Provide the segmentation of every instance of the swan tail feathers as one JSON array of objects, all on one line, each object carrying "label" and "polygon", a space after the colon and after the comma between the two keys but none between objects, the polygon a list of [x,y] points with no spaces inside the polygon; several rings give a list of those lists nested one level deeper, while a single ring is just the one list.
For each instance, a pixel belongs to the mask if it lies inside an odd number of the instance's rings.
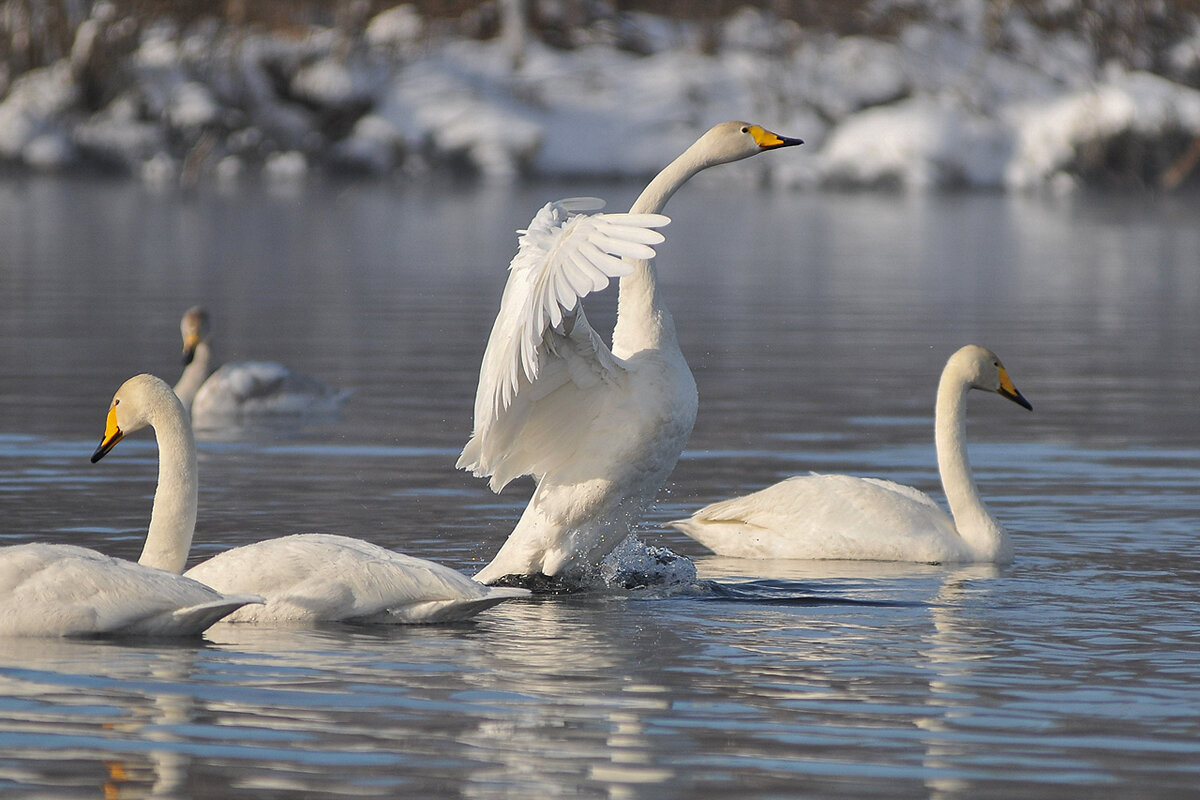
[{"label": "swan tail feathers", "polygon": [[760,545],[755,534],[762,532],[757,526],[738,520],[712,520],[694,517],[670,521],[666,525],[675,528],[718,555],[733,557],[758,557]]},{"label": "swan tail feathers", "polygon": [[432,624],[464,621],[504,601],[529,596],[528,590],[511,587],[486,587],[487,593],[480,597],[433,600],[416,603],[390,609],[375,621],[408,624]]},{"label": "swan tail feathers", "polygon": [[262,603],[264,599],[255,595],[225,595],[214,599],[191,605],[162,611],[112,626],[100,625],[90,635],[113,636],[191,637],[199,635],[218,621],[248,604]]}]

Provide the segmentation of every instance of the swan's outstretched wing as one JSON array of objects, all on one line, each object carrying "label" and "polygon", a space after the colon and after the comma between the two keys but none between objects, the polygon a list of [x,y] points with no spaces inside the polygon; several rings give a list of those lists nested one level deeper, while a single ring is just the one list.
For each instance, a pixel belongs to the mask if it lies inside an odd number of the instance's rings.
[{"label": "swan's outstretched wing", "polygon": [[665,240],[654,228],[665,226],[670,219],[658,214],[583,214],[603,207],[603,201],[593,198],[572,198],[545,205],[522,234],[482,363],[475,404],[475,430],[456,466],[491,478],[490,486],[497,492],[510,480],[522,474],[540,475],[574,451],[573,432],[580,431],[576,418],[588,418],[588,405],[598,402],[598,388],[619,381],[624,367],[589,325],[579,300],[588,294],[606,288],[611,279],[631,273],[633,265],[621,259],[653,259],[653,246]]}]

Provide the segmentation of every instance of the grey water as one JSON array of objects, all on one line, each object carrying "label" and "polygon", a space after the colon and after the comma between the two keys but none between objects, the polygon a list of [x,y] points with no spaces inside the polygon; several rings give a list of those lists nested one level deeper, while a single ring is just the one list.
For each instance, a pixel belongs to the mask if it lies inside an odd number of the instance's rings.
[{"label": "grey water", "polygon": [[[703,583],[692,592],[601,592],[506,603],[465,624],[431,627],[270,629],[217,625],[202,640],[180,643],[26,640],[0,641],[0,795],[13,797],[886,798],[1174,798],[1200,792],[1200,418],[1200,227],[1195,196],[785,193],[736,182],[701,181],[673,198],[659,273],[700,392],[700,413],[688,448],[638,535],[696,560]],[[123,181],[54,178],[0,182],[0,543],[69,542],[136,559],[154,491],[156,449],[148,432],[130,437],[100,464],[89,464],[113,390],[135,372],[179,375],[179,315],[198,302],[212,312],[218,358],[277,360],[356,393],[339,417],[211,432],[200,439],[200,508],[193,562],[233,545],[311,529],[354,535],[473,573],[499,547],[531,491],[523,481],[497,495],[453,464],[469,434],[476,373],[515,246],[515,233],[547,199],[590,192],[626,207],[638,188],[621,184],[470,187],[368,183],[157,192]],[[995,349],[1035,411],[980,394],[970,400],[970,453],[982,494],[1013,535],[1017,559],[1010,567],[728,560],[661,526],[703,504],[811,470],[885,476],[939,494],[932,442],[932,397],[942,363],[959,345],[975,342]],[[611,296],[588,301],[598,327],[613,315]]]}]

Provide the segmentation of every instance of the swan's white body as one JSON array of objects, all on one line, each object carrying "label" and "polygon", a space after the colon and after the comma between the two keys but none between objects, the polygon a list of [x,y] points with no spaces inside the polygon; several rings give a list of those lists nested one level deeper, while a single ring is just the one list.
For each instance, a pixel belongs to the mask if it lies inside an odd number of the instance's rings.
[{"label": "swan's white body", "polygon": [[[166,384],[140,375],[123,386],[117,396],[130,398],[128,403],[110,405],[105,438],[93,457],[96,461],[127,432],[154,425],[162,456],[153,514],[139,563],[128,562],[77,546],[36,543],[0,548],[0,636],[84,636],[89,635],[184,636],[198,634],[228,613],[249,603],[262,602],[258,597],[223,593],[180,575],[190,545],[195,515],[195,450],[190,426],[163,424],[165,420],[186,420],[182,406]],[[162,524],[168,515],[183,517],[186,524],[172,526]],[[140,402],[143,395],[156,397],[153,403]]]},{"label": "swan's white body", "polygon": [[146,636],[165,637],[198,635],[221,618],[258,598],[230,596],[177,574],[112,557],[78,546],[33,543],[0,548],[0,636]]},{"label": "swan's white body", "polygon": [[529,595],[524,589],[486,586],[450,568],[344,536],[312,533],[267,540],[221,553],[189,570],[186,576],[225,592],[252,592],[268,598],[265,605],[244,608],[226,618],[227,622],[305,623],[319,621],[348,621],[374,623],[434,623],[464,620],[507,599]]},{"label": "swan's white body", "polygon": [[817,474],[793,477],[749,495],[711,504],[689,518],[669,523],[718,554],[746,558],[851,559],[927,562],[1011,562],[1013,554],[1008,534],[983,503],[969,468],[965,439],[966,395],[972,388],[992,391],[1029,408],[994,353],[974,345],[961,348],[948,361],[939,382],[935,414],[935,440],[941,480],[953,517],[927,495],[914,488],[879,479]]},{"label": "swan's white body", "polygon": [[[666,223],[658,214],[678,188],[698,171],[800,141],[782,138],[757,126],[732,121],[712,128],[650,182],[627,215],[572,216],[571,212],[596,207],[567,200],[542,209],[522,237],[482,363],[475,407],[475,429],[457,464],[487,478],[495,492],[519,475],[533,475],[538,485],[522,517],[495,558],[474,577],[484,583],[541,575],[572,581],[585,579],[604,556],[625,538],[674,467],[692,429],[697,407],[696,385],[677,343],[673,321],[658,290],[651,246],[661,240],[649,229]],[[610,277],[620,277],[618,311],[611,351],[589,325],[579,302],[586,294],[606,287]]]},{"label": "swan's white body", "polygon": [[225,364],[213,371],[213,353],[209,337],[210,319],[206,311],[198,306],[186,311],[181,321],[181,333],[183,337],[185,368],[174,390],[199,426],[245,417],[277,415],[320,415],[335,413],[350,395],[349,391],[334,389],[311,377],[274,362],[254,361]]},{"label": "swan's white body", "polygon": [[[349,537],[321,534],[304,534],[269,540],[229,550],[192,568],[178,579],[230,594],[257,596],[259,602],[251,613],[228,615],[230,622],[308,622],[345,620],[398,623],[437,622],[464,619],[506,599],[528,595],[526,590],[488,587],[442,565],[398,553]],[[127,431],[123,420],[146,418],[157,432],[160,454],[160,475],[146,548],[142,560],[178,574],[183,571],[194,532],[197,510],[198,487],[194,438],[185,411],[169,387],[158,379],[144,374],[128,381],[116,395],[109,433],[95,458],[102,457]]]}]

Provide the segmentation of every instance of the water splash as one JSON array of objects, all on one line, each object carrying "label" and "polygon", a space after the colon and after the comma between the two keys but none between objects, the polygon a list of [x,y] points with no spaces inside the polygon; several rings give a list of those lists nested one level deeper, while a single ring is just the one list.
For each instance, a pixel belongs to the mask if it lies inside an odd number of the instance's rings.
[{"label": "water splash", "polygon": [[599,577],[605,588],[629,590],[650,588],[672,590],[691,589],[697,585],[697,569],[691,559],[673,552],[669,548],[650,546],[631,534],[602,561],[599,567]]}]

